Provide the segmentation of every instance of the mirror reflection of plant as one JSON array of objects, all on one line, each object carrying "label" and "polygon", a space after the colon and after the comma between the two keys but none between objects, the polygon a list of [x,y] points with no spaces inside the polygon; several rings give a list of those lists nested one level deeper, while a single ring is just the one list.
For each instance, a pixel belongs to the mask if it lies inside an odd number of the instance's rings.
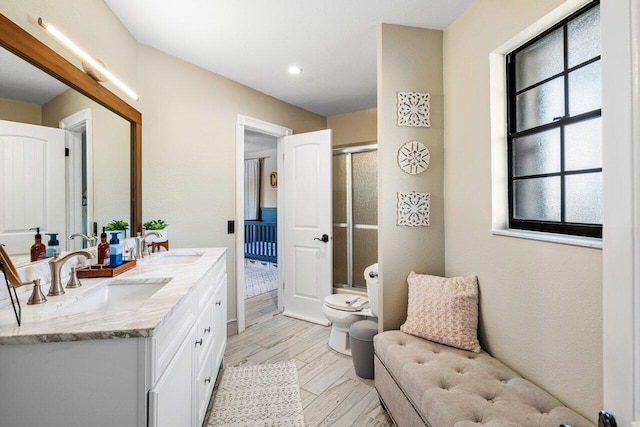
[{"label": "mirror reflection of plant", "polygon": [[148,230],[161,230],[165,229],[168,225],[165,221],[161,219],[156,219],[158,220],[151,220],[143,223],[143,229]]},{"label": "mirror reflection of plant", "polygon": [[129,223],[123,220],[113,220],[107,224],[105,228],[106,228],[106,231],[110,231],[127,230],[129,227]]}]

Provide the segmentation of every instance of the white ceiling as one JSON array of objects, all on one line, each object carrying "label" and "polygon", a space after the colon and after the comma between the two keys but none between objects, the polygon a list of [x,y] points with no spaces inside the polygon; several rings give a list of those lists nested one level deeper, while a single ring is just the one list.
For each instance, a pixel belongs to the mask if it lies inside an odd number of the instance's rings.
[{"label": "white ceiling", "polygon": [[41,105],[47,102],[68,89],[66,85],[60,82],[56,79],[4,49],[0,48],[0,98],[6,98]]},{"label": "white ceiling", "polygon": [[[381,22],[434,29],[443,29],[471,4],[472,0],[206,0],[104,0],[137,40],[142,43],[229,78],[286,102],[325,116],[329,116],[376,107],[376,74],[377,24]],[[290,76],[286,71],[292,63],[300,66],[304,71],[298,76]]]}]

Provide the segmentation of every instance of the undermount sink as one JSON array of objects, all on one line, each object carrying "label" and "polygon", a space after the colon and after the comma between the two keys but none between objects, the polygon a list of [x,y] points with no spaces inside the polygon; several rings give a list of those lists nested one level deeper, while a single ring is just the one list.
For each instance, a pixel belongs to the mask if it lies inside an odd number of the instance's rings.
[{"label": "undermount sink", "polygon": [[149,264],[154,265],[167,265],[188,264],[192,263],[197,260],[202,256],[203,252],[173,252],[169,251],[161,254],[149,260]]},{"label": "undermount sink", "polygon": [[171,281],[171,278],[154,278],[152,279],[115,279],[107,282],[93,290],[88,292],[78,300],[65,305],[58,310],[59,313],[69,313],[131,310],[139,307],[164,286]]}]

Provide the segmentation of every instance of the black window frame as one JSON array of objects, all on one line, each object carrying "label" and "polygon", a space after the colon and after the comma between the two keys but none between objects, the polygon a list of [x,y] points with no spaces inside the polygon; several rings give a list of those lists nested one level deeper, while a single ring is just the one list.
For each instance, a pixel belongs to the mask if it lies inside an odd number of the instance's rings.
[{"label": "black window frame", "polygon": [[[509,229],[515,229],[599,238],[602,238],[602,224],[573,223],[565,221],[565,177],[571,175],[593,173],[602,173],[602,168],[585,169],[574,171],[565,171],[565,139],[564,130],[567,125],[586,121],[602,116],[602,108],[573,116],[569,115],[569,73],[601,60],[600,55],[569,68],[568,32],[567,27],[569,23],[591,9],[599,5],[601,1],[597,0],[583,7],[509,53],[506,57],[507,97],[507,134]],[[563,27],[564,62],[563,71],[516,91],[516,54],[555,31]],[[560,221],[547,221],[515,218],[514,188],[514,181],[546,177],[559,176],[561,181],[560,207],[561,211]],[[553,129],[560,129],[560,172],[539,174],[514,177],[514,162],[513,143],[514,139],[547,131]],[[516,109],[516,97],[520,94],[557,78],[564,77],[564,115],[548,123],[523,130],[517,132]]]}]

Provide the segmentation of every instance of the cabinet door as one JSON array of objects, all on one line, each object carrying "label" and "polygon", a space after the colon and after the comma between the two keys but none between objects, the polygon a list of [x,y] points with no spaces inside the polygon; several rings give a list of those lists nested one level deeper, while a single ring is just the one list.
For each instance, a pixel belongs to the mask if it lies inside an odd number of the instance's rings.
[{"label": "cabinet door", "polygon": [[195,329],[193,326],[186,338],[179,348],[163,375],[149,392],[149,427],[187,427],[195,425],[194,414],[194,407],[195,395],[193,382],[195,339]]},{"label": "cabinet door", "polygon": [[226,326],[226,308],[227,302],[226,298],[227,284],[227,276],[225,274],[217,285],[217,288],[214,294],[213,315],[214,341],[213,355],[214,359],[214,371],[216,373],[221,364],[226,344],[226,337],[227,333]]}]

